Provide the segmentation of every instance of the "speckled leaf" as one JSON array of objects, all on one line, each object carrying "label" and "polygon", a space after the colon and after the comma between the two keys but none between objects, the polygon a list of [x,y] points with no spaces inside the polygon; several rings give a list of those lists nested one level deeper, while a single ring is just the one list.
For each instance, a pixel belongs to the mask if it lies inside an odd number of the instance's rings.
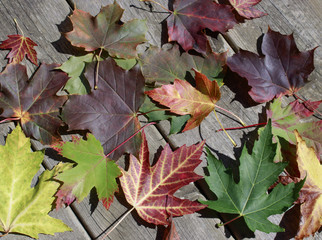
[{"label": "speckled leaf", "polygon": [[227,53],[222,53],[218,54],[211,51],[210,47],[208,48],[205,56],[192,55],[185,52],[180,54],[179,46],[176,44],[172,45],[168,44],[166,48],[161,49],[152,46],[145,52],[138,56],[142,66],[142,72],[147,82],[152,83],[156,82],[161,83],[172,83],[175,79],[188,80],[189,76],[194,76],[194,69],[204,74],[212,81],[216,81],[220,87],[223,83],[224,67],[226,63]]},{"label": "speckled leaf", "polygon": [[235,182],[232,172],[226,169],[222,162],[216,159],[209,150],[207,151],[208,169],[209,175],[205,178],[210,188],[216,195],[219,200],[213,201],[199,201],[208,205],[208,207],[219,212],[234,214],[244,218],[247,225],[252,231],[259,230],[267,233],[272,232],[280,232],[284,229],[272,223],[267,218],[272,215],[282,213],[288,209],[298,197],[298,193],[303,185],[303,181],[297,184],[292,183],[285,186],[278,184],[268,195],[267,190],[277,179],[279,175],[284,169],[287,163],[274,163],[273,161],[276,150],[276,144],[272,143],[271,123],[269,122],[265,129],[260,135],[259,140],[255,142],[252,154],[247,153],[246,145],[244,147],[240,158],[239,175],[239,182]]},{"label": "speckled leaf", "polygon": [[145,35],[147,28],[144,20],[133,20],[123,24],[119,24],[124,10],[115,2],[102,8],[99,14],[95,18],[88,13],[78,9],[74,10],[72,15],[70,18],[73,24],[73,31],[66,33],[66,38],[75,46],[85,48],[86,51],[93,51],[102,48],[106,50],[111,56],[121,58],[136,58],[136,46],[145,41]]},{"label": "speckled leaf", "polygon": [[267,14],[258,10],[254,8],[253,7],[258,4],[262,0],[229,0],[230,4],[235,8],[239,15],[248,19],[254,18],[258,18],[267,15]]},{"label": "speckled leaf", "polygon": [[93,187],[95,187],[99,199],[105,202],[105,206],[107,209],[113,200],[114,194],[118,189],[118,186],[115,179],[120,176],[121,172],[115,162],[105,156],[101,143],[91,134],[87,134],[87,141],[75,137],[72,142],[62,142],[56,149],[58,148],[61,155],[73,161],[78,164],[74,168],[63,171],[64,172],[60,174],[55,178],[63,182],[63,184],[57,194],[57,200],[60,205],[65,199],[65,203],[70,204],[72,199],[75,197],[78,202],[82,201],[90,192]]},{"label": "speckled leaf", "polygon": [[58,129],[62,124],[62,122],[58,116],[59,114],[59,109],[68,98],[65,96],[56,96],[56,94],[64,85],[67,81],[68,77],[65,73],[53,70],[60,65],[54,64],[42,64],[29,81],[27,75],[25,66],[18,64],[9,64],[6,68],[0,75],[0,85],[1,89],[0,94],[0,107],[3,110],[0,117],[9,118],[14,118],[20,121],[23,130],[28,137],[31,136],[45,144],[51,144],[59,139]]},{"label": "speckled leaf", "polygon": [[218,31],[223,33],[232,28],[236,23],[231,7],[223,4],[218,4],[210,0],[175,0],[173,4],[173,12],[167,19],[169,41],[177,41],[183,48],[186,51],[193,49],[201,53],[206,53],[207,38],[203,30],[207,28],[213,31]]},{"label": "speckled leaf", "polygon": [[147,143],[143,133],[143,141],[140,149],[139,160],[131,154],[130,159],[130,163],[128,171],[122,170],[123,176],[119,179],[127,201],[135,208],[141,218],[150,223],[158,225],[168,225],[167,219],[171,216],[180,216],[193,213],[206,207],[205,205],[185,199],[179,199],[173,195],[177,190],[191,182],[201,179],[203,177],[194,173],[194,169],[201,163],[200,157],[202,153],[204,142],[189,147],[183,146],[173,152],[168,144],[165,146],[156,164],[151,167],[149,161],[149,155]]},{"label": "speckled leaf", "polygon": [[184,80],[176,79],[173,85],[164,85],[160,88],[158,88],[145,92],[149,97],[163,105],[169,107],[171,112],[181,115],[191,114],[191,118],[187,122],[183,131],[189,130],[199,125],[202,121],[215,107],[215,103],[219,100],[221,95],[220,92],[219,87],[216,81],[211,82],[204,74],[195,71],[196,77],[196,89],[191,84]]},{"label": "speckled leaf", "polygon": [[8,59],[9,57],[9,63],[20,63],[26,55],[31,62],[37,66],[38,66],[37,59],[37,53],[34,48],[35,46],[39,46],[37,44],[33,42],[30,38],[22,36],[23,35],[8,35],[8,39],[4,41],[0,44],[0,49],[11,49],[11,50],[7,56]]},{"label": "speckled leaf", "polygon": [[55,168],[51,171],[46,170],[40,177],[38,183],[34,188],[30,188],[31,183],[33,178],[38,171],[45,155],[41,152],[31,152],[31,147],[30,140],[25,137],[19,125],[12,133],[8,135],[5,146],[0,146],[0,193],[1,197],[0,212],[0,232],[10,233],[12,232],[27,235],[33,238],[38,238],[39,233],[54,235],[55,232],[61,232],[72,230],[60,220],[50,217],[48,214],[51,210],[54,199],[53,196],[60,184],[50,180],[55,172]]},{"label": "speckled leaf", "polygon": [[[69,130],[89,130],[101,143],[106,154],[126,140],[140,128],[140,124],[137,117],[138,110],[144,100],[144,79],[138,66],[128,71],[122,69],[116,65],[115,61],[110,58],[100,62],[97,85],[98,89],[93,91],[87,95],[74,95],[70,97],[63,109],[62,115],[64,119],[69,126]],[[140,136],[138,135],[132,139],[116,151],[109,157],[115,160],[125,152],[136,153],[140,145]],[[87,66],[85,74],[93,89],[96,63],[92,63]]]},{"label": "speckled leaf", "polygon": [[300,88],[304,86],[307,81],[308,75],[314,70],[313,57],[314,49],[304,52],[300,52],[296,46],[293,35],[283,35],[278,32],[274,32],[270,28],[264,36],[261,49],[263,55],[259,56],[257,54],[247,51],[242,50],[228,59],[227,64],[232,71],[236,72],[241,76],[247,79],[249,85],[253,88],[248,92],[255,102],[266,102],[276,97],[287,95],[292,95],[297,92]]}]

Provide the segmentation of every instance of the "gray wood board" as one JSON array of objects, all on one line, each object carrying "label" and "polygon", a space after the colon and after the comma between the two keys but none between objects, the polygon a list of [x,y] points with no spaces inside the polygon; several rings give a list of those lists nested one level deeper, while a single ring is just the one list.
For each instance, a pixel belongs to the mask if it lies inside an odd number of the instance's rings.
[{"label": "gray wood board", "polygon": [[[7,1],[0,2],[0,17],[3,28],[1,32],[1,39],[5,39],[7,35],[12,34],[15,27],[12,19],[16,17],[26,36],[29,36],[39,44],[37,50],[40,61],[61,63],[65,61],[68,55],[63,53],[73,53],[73,49],[61,37],[59,30],[63,31],[70,30],[70,24],[65,20],[70,11],[66,2],[58,1],[53,2],[48,0],[44,1]],[[215,133],[215,129],[220,128],[212,113],[198,128],[183,134],[167,137],[169,127],[165,121],[157,127],[174,148],[184,144],[191,145],[205,139],[208,146],[219,156],[229,161],[239,156],[241,145],[250,143],[257,134],[250,134],[251,130],[247,130],[230,133],[238,144],[238,148],[233,148],[230,142],[223,133]],[[95,210],[91,211],[91,205],[88,198],[79,204],[74,202],[71,208],[85,226],[92,238],[98,237],[109,226],[127,210],[116,198],[109,212],[99,203]],[[226,239],[230,233],[225,233],[223,228],[215,229],[215,223],[220,220],[213,218],[201,218],[198,213],[174,219],[181,239]],[[138,7],[149,9],[143,2],[134,1],[118,1],[122,7],[126,9],[124,16],[122,20],[127,21],[133,18],[147,19],[148,31],[147,38],[151,44],[160,46],[162,33],[161,23],[167,15],[163,13],[152,13],[138,9]],[[236,45],[255,52],[257,39],[261,34],[267,31],[267,17],[264,19],[248,21],[244,24],[238,25],[236,30],[229,30],[229,41],[235,49]],[[129,239],[135,236],[145,239],[154,239],[157,234],[157,229],[136,221],[132,214],[111,234],[110,239]],[[258,123],[258,114],[261,110],[261,105],[245,109],[241,103],[234,101],[235,95],[228,87],[224,86],[221,91],[223,96],[218,105],[232,111],[242,118],[247,124]],[[289,19],[291,12],[294,16],[294,11],[288,11],[291,4],[286,1],[282,3],[275,1],[275,8],[267,7],[269,9],[275,9],[278,14],[270,19],[272,28],[289,34],[292,27],[287,28],[279,27],[278,23],[284,19]],[[87,11],[94,15],[98,13],[100,7],[112,2],[112,0],[91,1],[79,0],[75,3],[77,8]],[[148,134],[150,149],[157,149],[165,143],[157,131],[153,130]],[[305,9],[313,9],[318,13],[317,9],[321,9],[321,4],[317,0],[305,2]],[[225,127],[239,126],[238,122],[218,114]],[[220,36],[215,40],[215,47],[220,51],[227,49],[228,45]],[[314,41],[308,41],[304,43],[299,43],[301,50],[306,50],[316,46]],[[274,233],[268,235],[256,232],[254,237],[258,239],[275,239]],[[314,93],[315,99],[321,98],[321,93],[316,94],[316,86],[314,81],[307,91],[312,91],[308,97]],[[298,14],[304,19],[302,15],[306,16],[307,20],[302,20],[309,23],[312,19],[306,10],[301,11],[296,8]],[[1,66],[5,66],[7,60],[3,60],[6,52],[0,50]],[[75,238],[75,235],[62,235],[57,235],[57,239],[66,239]],[[299,17],[285,21],[298,26]],[[305,35],[306,25],[298,32]],[[247,232],[243,235],[242,229],[236,229],[242,233],[237,236],[248,236]],[[193,186],[190,194],[197,193]],[[257,26],[261,26],[256,34],[252,29],[258,29]],[[199,168],[198,173],[203,174],[203,169]],[[278,223],[281,217],[272,220]],[[318,72],[311,75],[321,77]],[[167,1],[159,1],[166,6]],[[53,161],[48,158],[47,164]],[[30,70],[34,68],[28,63]],[[202,166],[206,166],[205,158]],[[262,0],[269,4],[273,2]],[[314,77],[317,83],[319,77]],[[266,10],[270,14],[275,12]],[[318,29],[318,25],[315,30],[319,33]],[[283,4],[277,8],[277,4]],[[187,197],[187,191],[183,194]],[[130,7],[132,3],[135,7]]]}]

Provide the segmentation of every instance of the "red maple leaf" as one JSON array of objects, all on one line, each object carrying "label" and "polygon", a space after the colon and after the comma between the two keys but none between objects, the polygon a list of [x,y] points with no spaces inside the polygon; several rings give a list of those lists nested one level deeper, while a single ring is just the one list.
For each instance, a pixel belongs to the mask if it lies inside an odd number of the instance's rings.
[{"label": "red maple leaf", "polygon": [[206,207],[205,205],[185,199],[179,199],[173,195],[177,190],[191,182],[201,179],[203,177],[194,173],[194,169],[201,163],[200,157],[202,153],[204,142],[188,147],[185,145],[173,152],[168,144],[164,148],[156,164],[151,167],[149,161],[149,155],[147,143],[143,132],[143,138],[138,159],[132,155],[130,157],[130,166],[128,171],[122,170],[123,176],[119,179],[127,200],[137,211],[139,215],[146,221],[158,225],[167,225],[170,223],[166,220],[171,216],[180,216],[198,211]]},{"label": "red maple leaf", "polygon": [[38,66],[37,61],[37,53],[34,48],[34,46],[39,46],[35,43],[29,38],[22,35],[8,35],[8,39],[4,41],[0,44],[0,49],[11,49],[11,50],[7,56],[8,60],[9,58],[9,63],[13,62],[18,63],[22,61],[25,55],[27,55],[27,57],[31,62],[37,66]]},{"label": "red maple leaf", "polygon": [[32,79],[28,79],[27,71],[24,65],[14,63],[12,64],[8,64],[5,69],[0,75],[0,101],[1,117],[6,118],[13,118],[20,121],[24,133],[29,137],[31,136],[45,144],[50,144],[57,141],[60,137],[58,130],[62,123],[61,119],[58,117],[60,109],[63,104],[67,99],[67,96],[57,96],[56,94],[66,83],[69,77],[64,72],[52,71],[60,65],[56,64],[42,64],[33,75]]},{"label": "red maple leaf", "polygon": [[169,37],[169,41],[177,41],[182,46],[185,51],[192,49],[202,53],[206,53],[206,48],[207,38],[202,30],[207,28],[213,31],[225,32],[233,27],[236,23],[231,7],[226,5],[216,3],[211,0],[175,0],[173,6],[173,11],[167,20],[168,31]]},{"label": "red maple leaf", "polygon": [[259,56],[257,54],[243,50],[227,59],[227,64],[231,70],[237,73],[248,80],[248,83],[252,88],[249,93],[253,100],[260,103],[269,101],[275,97],[286,95],[292,95],[298,91],[307,81],[308,75],[314,70],[313,57],[314,49],[304,52],[300,52],[296,46],[293,35],[283,35],[278,32],[272,31],[270,28],[264,36],[261,49],[263,55]]},{"label": "red maple leaf", "polygon": [[[117,66],[113,59],[109,58],[107,60],[100,62],[100,66],[98,72],[97,90],[93,90],[90,94],[84,95],[76,95],[70,96],[62,111],[63,118],[69,126],[69,130],[90,130],[100,142],[104,148],[105,154],[110,152],[133,134],[141,127],[137,116],[137,112],[144,100],[144,78],[140,70],[139,65],[130,70],[126,71]],[[139,134],[114,152],[108,157],[116,159],[126,152],[135,154],[140,146],[140,138]],[[88,65],[84,74],[87,78],[93,89],[96,63],[94,62]]]},{"label": "red maple leaf", "polygon": [[258,18],[267,15],[267,13],[262,12],[253,8],[253,6],[257,5],[262,0],[229,0],[230,4],[235,8],[239,15],[248,19],[253,18]]}]

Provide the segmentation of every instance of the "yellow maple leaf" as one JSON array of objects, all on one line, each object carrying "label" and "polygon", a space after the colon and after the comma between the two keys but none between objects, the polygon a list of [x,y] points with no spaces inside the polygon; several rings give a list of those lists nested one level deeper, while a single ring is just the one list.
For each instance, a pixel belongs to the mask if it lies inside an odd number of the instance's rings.
[{"label": "yellow maple leaf", "polygon": [[303,217],[303,223],[300,227],[296,239],[302,239],[309,236],[319,230],[322,225],[322,167],[319,161],[313,148],[312,147],[308,148],[305,142],[295,129],[295,133],[297,141],[297,161],[301,179],[306,178],[304,185],[300,192],[300,196],[302,204],[301,207],[301,213]]}]

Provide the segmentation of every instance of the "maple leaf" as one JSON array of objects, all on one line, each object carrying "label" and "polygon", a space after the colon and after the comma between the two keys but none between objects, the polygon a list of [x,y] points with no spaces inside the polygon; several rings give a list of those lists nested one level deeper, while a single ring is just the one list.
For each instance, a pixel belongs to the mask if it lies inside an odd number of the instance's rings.
[{"label": "maple leaf", "polygon": [[108,52],[110,56],[121,58],[136,58],[136,46],[145,41],[145,35],[147,28],[144,20],[133,20],[123,24],[119,23],[124,10],[115,2],[102,8],[99,14],[95,18],[88,13],[78,9],[74,10],[72,15],[70,18],[73,25],[73,30],[65,34],[66,38],[75,46],[85,48],[86,51],[93,51],[97,49],[104,49]]},{"label": "maple leaf", "polygon": [[41,152],[31,152],[31,145],[29,139],[25,137],[19,125],[12,133],[8,135],[5,146],[0,146],[0,193],[1,197],[0,212],[0,231],[7,233],[15,232],[27,235],[33,238],[38,238],[39,233],[49,234],[53,235],[56,232],[70,231],[71,229],[60,220],[50,217],[47,213],[51,211],[52,203],[55,200],[53,196],[60,184],[54,181],[50,181],[55,170],[43,172],[39,179],[38,184],[33,188],[29,188],[34,176],[38,171],[45,155]]},{"label": "maple leaf", "polygon": [[64,171],[54,178],[64,182],[56,196],[58,197],[57,202],[59,206],[63,201],[69,205],[75,198],[80,202],[87,196],[93,187],[95,187],[99,199],[104,201],[107,209],[113,200],[114,193],[119,190],[115,179],[120,176],[121,172],[115,162],[106,157],[100,142],[91,134],[87,134],[87,141],[74,137],[72,142],[68,142],[60,143],[56,148],[62,156],[71,160],[77,163],[75,167]]},{"label": "maple leaf", "polygon": [[210,188],[218,197],[218,201],[199,201],[202,203],[207,204],[209,208],[225,213],[238,214],[239,217],[243,217],[247,225],[252,231],[259,230],[267,233],[283,231],[283,229],[267,220],[270,215],[282,213],[297,199],[299,191],[303,185],[304,180],[297,184],[292,183],[285,186],[278,184],[271,193],[267,194],[267,189],[276,181],[278,176],[283,170],[287,163],[274,163],[273,161],[276,151],[276,144],[272,143],[271,123],[269,122],[265,129],[260,135],[259,140],[255,142],[252,155],[247,152],[246,146],[244,146],[240,159],[239,173],[240,179],[238,183],[236,183],[231,171],[227,171],[222,162],[218,160],[207,149],[208,169],[210,175],[205,178]]},{"label": "maple leaf", "polygon": [[186,81],[177,79],[175,80],[173,85],[165,85],[160,88],[158,88],[145,92],[149,97],[163,105],[169,107],[171,112],[181,115],[191,114],[191,118],[188,120],[186,125],[183,131],[189,130],[199,125],[202,121],[215,107],[215,103],[219,100],[221,95],[220,92],[219,87],[216,81],[211,82],[204,74],[195,71],[196,89]]},{"label": "maple leaf", "polygon": [[[302,103],[295,101],[291,103],[284,108],[282,108],[282,104],[280,99],[275,99],[271,104],[269,110],[267,110],[267,118],[272,120],[272,129],[273,135],[278,136],[284,138],[288,142],[295,145],[296,143],[296,138],[294,132],[295,129],[300,133],[307,143],[308,145],[314,147],[320,155],[321,151],[322,138],[321,134],[315,134],[322,131],[322,120],[317,121],[305,122],[300,121],[314,114],[314,110],[320,105],[321,101],[313,102],[309,101]],[[311,108],[310,111],[307,107]]]},{"label": "maple leaf", "polygon": [[147,143],[143,132],[143,138],[138,160],[134,155],[130,155],[130,163],[128,171],[122,170],[123,175],[120,179],[121,185],[128,203],[132,205],[137,211],[140,217],[146,221],[158,225],[169,225],[167,220],[169,216],[180,216],[198,211],[206,207],[205,205],[185,199],[179,199],[173,195],[177,190],[191,182],[201,179],[202,177],[193,172],[196,167],[201,163],[200,157],[202,153],[204,142],[189,147],[183,146],[173,152],[168,144],[164,148],[156,164],[151,167],[149,161],[149,155]]},{"label": "maple leaf", "polygon": [[304,185],[300,192],[301,213],[304,221],[299,230],[297,234],[296,239],[302,239],[309,236],[313,234],[321,228],[322,224],[322,167],[318,158],[313,148],[308,148],[305,142],[295,129],[295,134],[297,142],[297,165],[300,174],[299,178],[302,179],[306,178]]},{"label": "maple leaf", "polygon": [[205,53],[206,51],[207,39],[205,35],[202,31],[207,28],[213,31],[225,32],[233,27],[236,23],[231,7],[226,5],[216,3],[211,0],[175,0],[173,4],[173,10],[171,15],[167,19],[169,41],[177,41],[183,48],[186,51],[193,49],[201,53]]},{"label": "maple leaf", "polygon": [[253,8],[253,6],[257,5],[262,0],[229,0],[230,4],[235,8],[239,15],[248,19],[254,18],[258,18],[267,15],[267,13],[262,12]]},{"label": "maple leaf", "polygon": [[27,57],[31,62],[37,66],[38,66],[37,61],[37,53],[34,48],[34,47],[39,45],[35,43],[29,38],[22,35],[8,35],[8,39],[4,41],[0,44],[0,49],[11,49],[11,50],[7,56],[8,60],[9,58],[9,63],[14,62],[14,63],[18,63],[22,61],[26,54],[28,56]]},{"label": "maple leaf", "polygon": [[[76,95],[70,96],[63,109],[62,116],[65,121],[69,126],[69,130],[89,130],[101,143],[106,154],[126,140],[140,128],[140,124],[137,117],[138,110],[144,100],[144,79],[138,66],[128,71],[123,70],[115,64],[114,60],[109,58],[100,63],[98,74],[98,89],[93,91],[87,95]],[[111,155],[109,157],[113,159],[117,159],[125,152],[136,153],[140,145],[140,136],[137,135]],[[85,76],[89,81],[93,90],[96,63],[91,63],[86,67]]]},{"label": "maple leaf", "polygon": [[185,52],[180,54],[179,46],[176,44],[173,45],[167,44],[168,49],[162,48],[162,49],[152,46],[142,54],[139,55],[139,60],[142,66],[142,72],[147,82],[154,83],[154,82],[163,83],[172,83],[176,79],[187,79],[190,74],[194,76],[195,72],[191,69],[194,69],[201,73],[205,74],[211,81],[217,81],[219,86],[223,86],[223,76],[225,71],[224,67],[226,64],[227,52],[218,54],[211,50],[210,46],[208,46],[205,56],[192,55]]},{"label": "maple leaf", "polygon": [[267,33],[264,35],[261,47],[262,55],[258,56],[257,54],[243,50],[227,59],[227,64],[231,70],[237,73],[248,80],[248,84],[253,88],[248,92],[254,101],[261,103],[283,95],[292,95],[298,91],[307,81],[308,75],[314,70],[313,57],[314,49],[304,52],[300,52],[296,46],[293,35],[283,35],[278,32],[274,32],[270,28]]},{"label": "maple leaf", "polygon": [[55,64],[42,64],[29,81],[25,66],[18,64],[9,64],[1,74],[0,72],[0,107],[3,111],[0,116],[8,119],[12,118],[20,120],[22,128],[27,136],[31,136],[45,144],[50,144],[59,138],[58,129],[62,124],[62,122],[58,117],[59,113],[59,109],[68,98],[65,96],[56,96],[57,93],[67,81],[68,77],[65,73],[53,70],[59,65]]}]

